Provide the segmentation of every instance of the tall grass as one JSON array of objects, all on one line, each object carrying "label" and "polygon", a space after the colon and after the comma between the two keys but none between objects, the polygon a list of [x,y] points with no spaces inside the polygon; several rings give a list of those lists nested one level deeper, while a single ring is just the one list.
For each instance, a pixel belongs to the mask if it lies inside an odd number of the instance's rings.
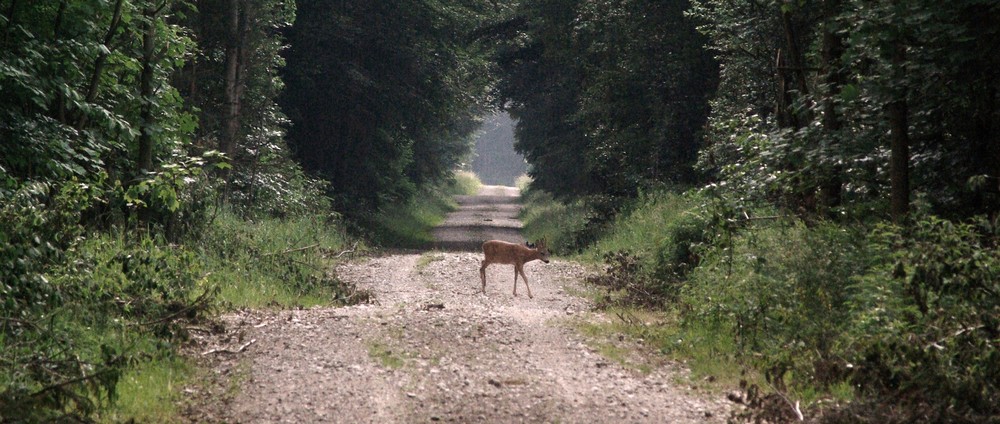
[{"label": "tall grass", "polygon": [[583,258],[591,262],[599,262],[606,252],[631,251],[639,256],[641,264],[651,270],[657,267],[660,259],[657,254],[663,247],[688,240],[675,240],[679,227],[693,219],[703,221],[700,199],[671,192],[652,192],[638,199],[632,209],[617,217],[608,232],[595,243],[584,251]]},{"label": "tall grass", "polygon": [[537,190],[521,190],[523,207],[519,217],[523,224],[522,235],[528,240],[547,239],[551,251],[558,255],[566,255],[578,253],[579,245],[577,238],[578,234],[585,229],[589,208],[582,202],[576,202],[568,204],[556,201],[547,193]]},{"label": "tall grass", "polygon": [[193,365],[187,360],[174,356],[140,364],[123,375],[118,388],[118,401],[109,409],[101,413],[98,421],[111,423],[136,422],[156,424],[161,423],[165,424],[177,422],[180,413],[178,404],[182,396],[181,389],[190,383],[190,379],[196,371]]},{"label": "tall grass", "polygon": [[219,213],[198,241],[197,248],[206,268],[212,270],[208,280],[221,288],[219,302],[227,308],[304,307],[350,301],[351,289],[340,283],[329,271],[333,265],[331,257],[352,247],[341,225],[327,217],[311,215],[283,219],[263,217],[249,222],[226,210]]},{"label": "tall grass", "polygon": [[456,195],[474,195],[479,192],[483,185],[483,184],[477,175],[473,172],[460,170],[454,172],[453,179],[447,183],[445,186],[447,194]]},{"label": "tall grass", "polygon": [[422,192],[405,203],[392,205],[379,212],[370,225],[371,229],[370,237],[378,246],[397,248],[420,249],[430,248],[434,241],[432,230],[443,222],[447,213],[456,210],[458,206],[453,196],[458,195],[472,195],[477,193],[483,185],[474,173],[463,171],[456,171],[453,180],[446,183],[441,186],[424,188]]}]

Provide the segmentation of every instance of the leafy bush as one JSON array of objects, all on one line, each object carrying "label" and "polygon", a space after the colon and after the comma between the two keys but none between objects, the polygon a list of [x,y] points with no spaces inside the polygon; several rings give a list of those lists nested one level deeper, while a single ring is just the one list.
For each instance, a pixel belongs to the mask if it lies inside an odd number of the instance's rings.
[{"label": "leafy bush", "polygon": [[685,326],[712,326],[733,336],[738,353],[766,371],[773,384],[780,386],[788,371],[794,371],[797,384],[822,386],[838,381],[836,341],[846,328],[848,292],[852,277],[866,272],[871,263],[862,232],[823,223],[808,228],[802,222],[793,220],[750,227],[736,235],[732,243],[718,243],[716,247],[707,251],[701,265],[690,274],[690,280],[683,292],[682,301],[687,311],[683,318]]},{"label": "leafy bush", "polygon": [[885,227],[874,237],[875,245],[888,260],[858,280],[851,295],[853,338],[846,346],[845,355],[853,361],[856,369],[852,379],[862,394],[879,402],[899,404],[899,416],[888,418],[901,422],[987,421],[1000,415],[1000,242],[1000,234],[995,223],[980,219],[976,224],[958,223],[931,217],[920,221],[911,228]]},{"label": "leafy bush", "polygon": [[230,207],[247,217],[294,217],[321,214],[331,210],[331,202],[326,193],[330,188],[328,182],[308,176],[301,166],[289,159],[282,142],[277,147],[267,143],[267,152],[256,159],[253,166],[232,169],[231,178],[231,191],[228,197]]},{"label": "leafy bush", "polygon": [[473,195],[477,194],[483,185],[479,178],[475,173],[467,171],[455,171],[452,179],[445,184],[446,191],[452,195]]},{"label": "leafy bush", "polygon": [[142,232],[115,231],[108,235],[91,235],[80,223],[80,215],[104,197],[100,182],[87,184],[71,180],[62,184],[26,183],[0,204],[0,270],[4,276],[0,293],[0,414],[5,420],[20,421],[80,420],[116,398],[116,386],[121,374],[140,359],[169,352],[170,341],[183,335],[175,321],[195,318],[208,305],[213,292],[205,288],[196,300],[193,295],[203,274],[191,254]]}]

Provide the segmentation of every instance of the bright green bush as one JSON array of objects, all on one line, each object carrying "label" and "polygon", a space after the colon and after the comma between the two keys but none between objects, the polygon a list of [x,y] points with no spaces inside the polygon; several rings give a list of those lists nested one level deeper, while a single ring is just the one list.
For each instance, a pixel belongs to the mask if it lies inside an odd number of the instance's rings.
[{"label": "bright green bush", "polygon": [[455,171],[452,179],[445,184],[446,193],[453,195],[476,195],[482,187],[484,185],[475,173],[468,171]]},{"label": "bright green bush", "polygon": [[537,240],[546,238],[551,251],[561,254],[577,252],[583,248],[580,235],[588,230],[587,223],[587,218],[590,209],[583,201],[575,201],[568,204],[556,200],[550,195],[539,190],[521,190],[523,208],[519,217],[523,224],[522,235],[528,240]]}]

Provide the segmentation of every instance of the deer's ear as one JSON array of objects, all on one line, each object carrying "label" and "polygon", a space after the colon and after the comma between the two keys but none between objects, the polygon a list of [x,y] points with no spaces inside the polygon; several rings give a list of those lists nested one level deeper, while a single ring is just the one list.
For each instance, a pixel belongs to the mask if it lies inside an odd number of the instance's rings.
[{"label": "deer's ear", "polygon": [[535,248],[536,246],[536,245],[530,242],[526,241],[525,244],[526,247],[531,248]]}]

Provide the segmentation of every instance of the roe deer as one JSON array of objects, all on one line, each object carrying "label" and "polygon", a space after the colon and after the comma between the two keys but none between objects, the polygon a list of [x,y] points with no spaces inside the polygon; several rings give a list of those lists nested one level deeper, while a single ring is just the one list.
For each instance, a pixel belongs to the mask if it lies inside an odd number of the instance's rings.
[{"label": "roe deer", "polygon": [[539,260],[549,264],[549,252],[544,238],[535,244],[527,243],[523,245],[497,240],[491,240],[483,243],[484,259],[480,271],[482,282],[482,292],[486,294],[486,268],[491,264],[501,264],[514,265],[514,284],[513,295],[517,296],[516,290],[518,273],[523,279],[529,298],[533,298],[528,284],[528,280],[523,271],[524,264],[533,260]]}]

